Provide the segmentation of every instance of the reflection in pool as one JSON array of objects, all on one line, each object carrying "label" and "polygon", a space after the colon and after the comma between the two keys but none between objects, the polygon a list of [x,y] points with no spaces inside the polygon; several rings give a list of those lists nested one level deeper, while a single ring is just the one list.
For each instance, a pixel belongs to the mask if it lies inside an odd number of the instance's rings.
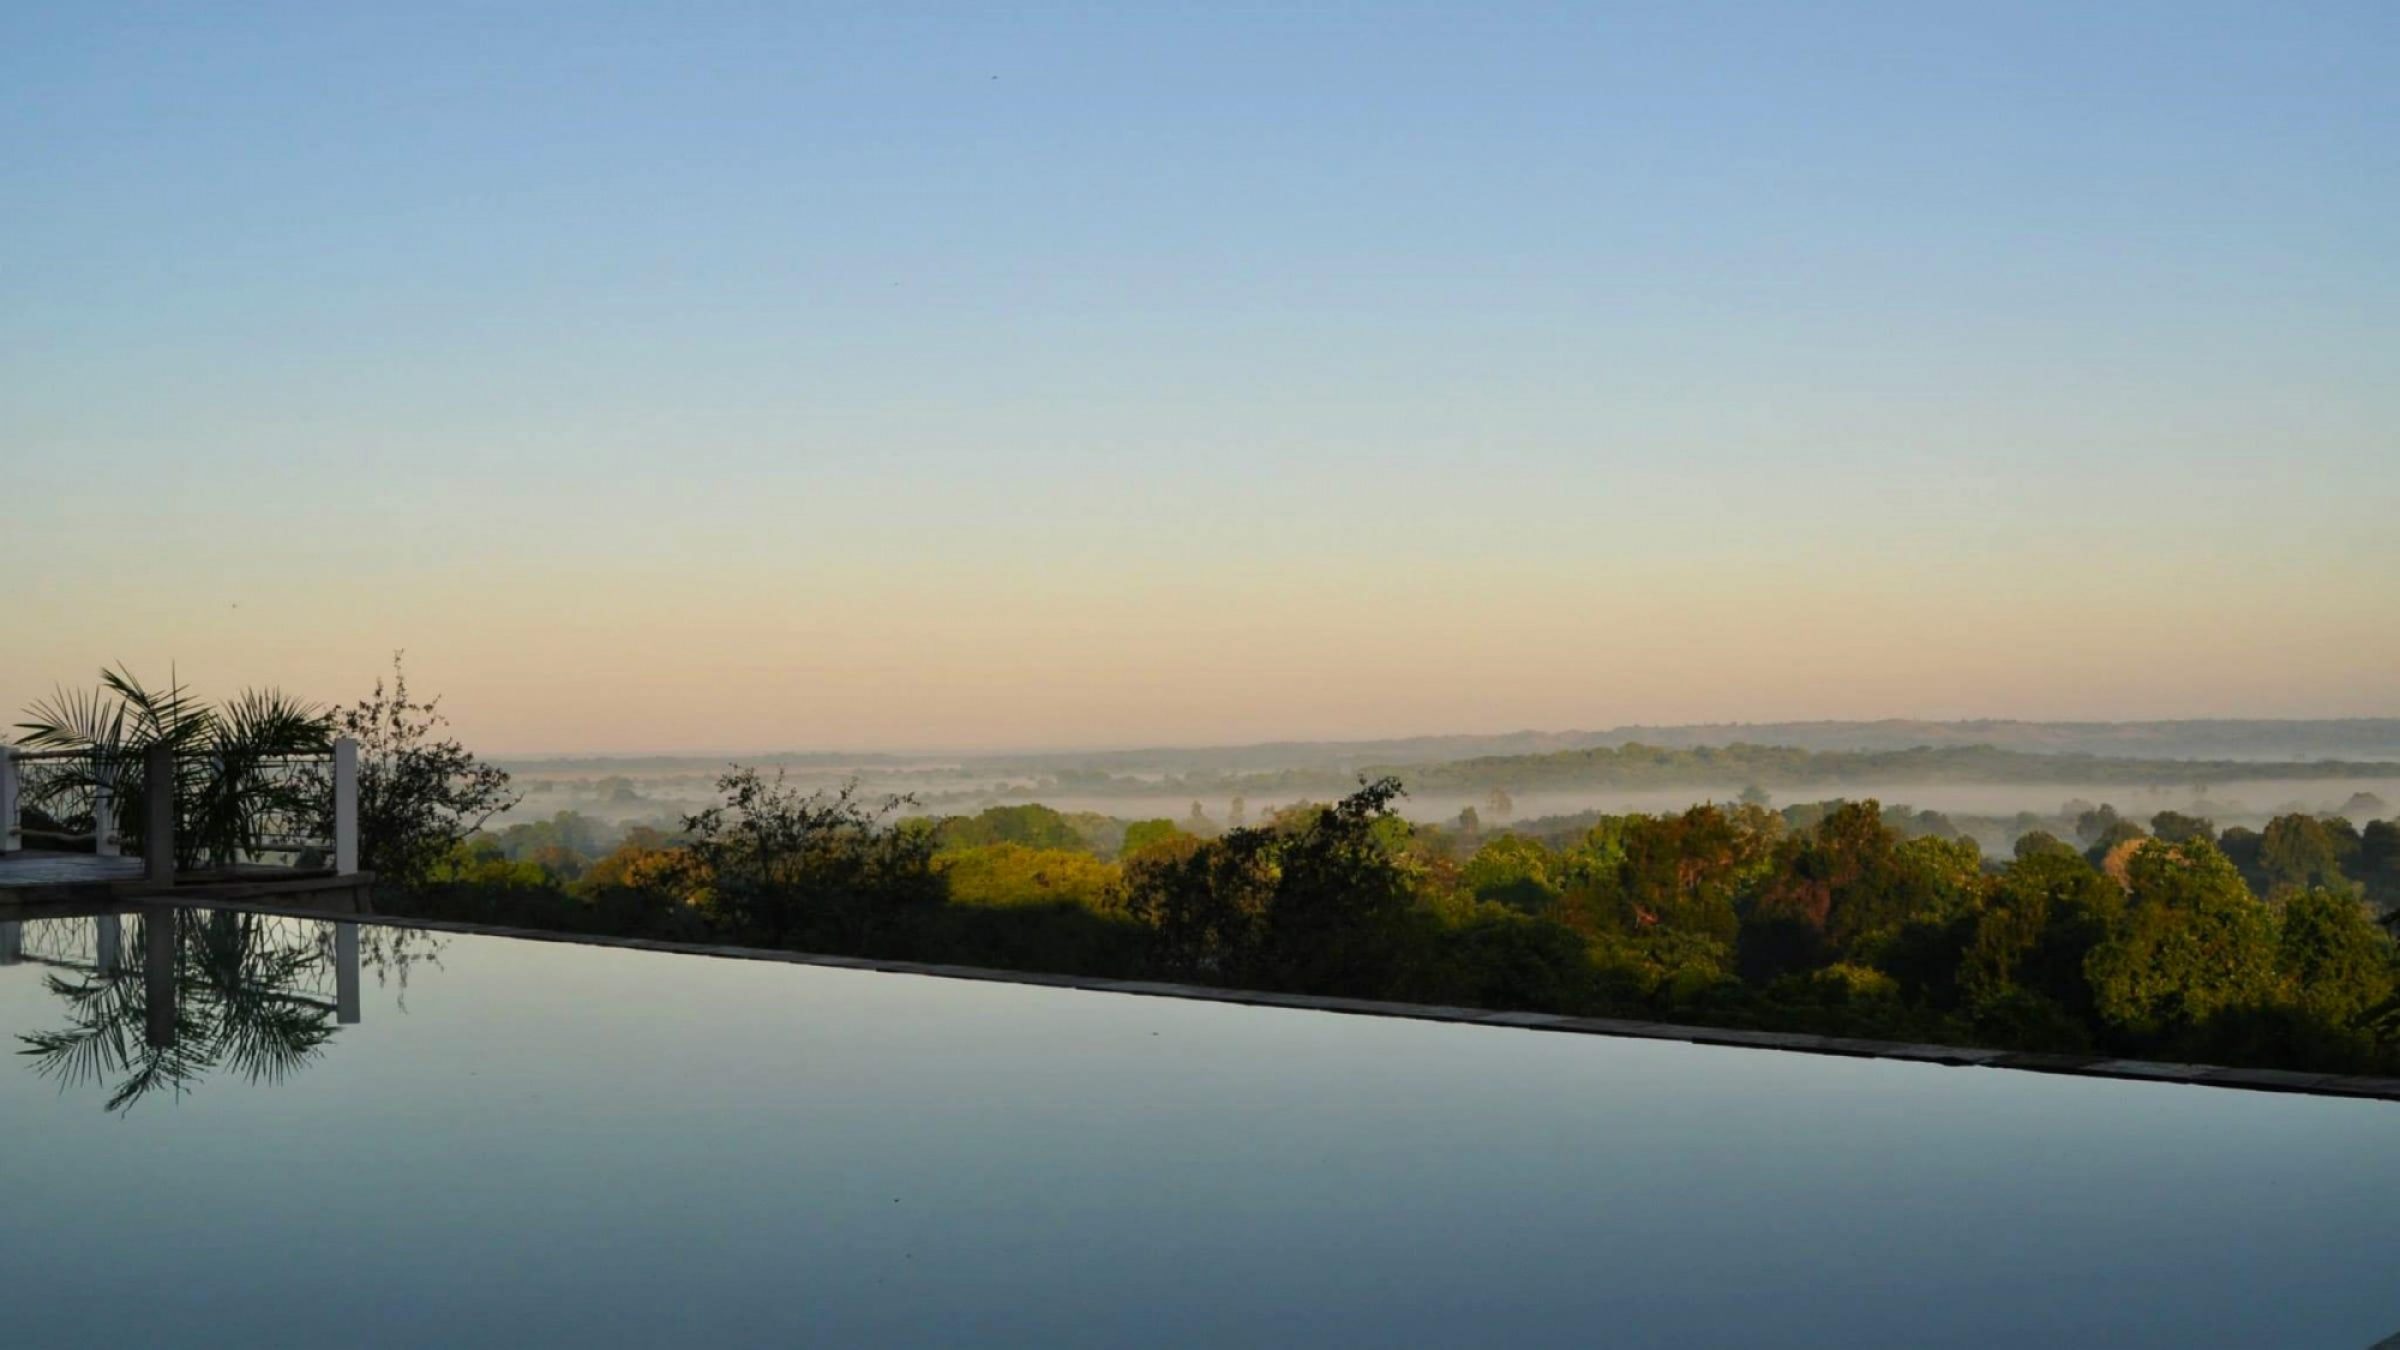
[{"label": "reflection in pool", "polygon": [[[9,1344],[1291,1344],[2364,1346],[2400,1328],[2390,1261],[2400,1242],[2400,1108],[2394,1104],[1573,1036],[466,936],[448,939],[428,980],[424,933],[194,912],[164,924],[16,932],[17,965],[0,969],[0,1028],[32,1052],[0,1079],[0,1294]],[[152,997],[152,941],[171,995]]]},{"label": "reflection in pool", "polygon": [[62,1002],[63,1025],[18,1033],[34,1070],[67,1086],[98,1085],[106,1090],[105,1109],[118,1112],[157,1092],[181,1094],[212,1072],[223,1071],[253,1084],[278,1082],[314,1059],[342,1026],[360,1021],[362,967],[405,988],[411,968],[437,960],[443,938],[420,930],[372,927],[362,943],[360,924],[225,910],[173,910],[0,921],[0,964],[30,964],[44,970],[42,985]]}]

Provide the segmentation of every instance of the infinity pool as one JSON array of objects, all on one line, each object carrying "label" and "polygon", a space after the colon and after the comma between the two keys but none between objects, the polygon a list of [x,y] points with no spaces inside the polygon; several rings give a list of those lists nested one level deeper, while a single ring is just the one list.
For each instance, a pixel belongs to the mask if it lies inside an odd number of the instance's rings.
[{"label": "infinity pool", "polygon": [[1902,1346],[2366,1346],[2400,1327],[2400,1105],[1573,1036],[188,911],[152,934],[138,917],[31,921],[1,936],[0,1026],[25,1053],[0,1070],[0,1338],[13,1345],[816,1344]]}]

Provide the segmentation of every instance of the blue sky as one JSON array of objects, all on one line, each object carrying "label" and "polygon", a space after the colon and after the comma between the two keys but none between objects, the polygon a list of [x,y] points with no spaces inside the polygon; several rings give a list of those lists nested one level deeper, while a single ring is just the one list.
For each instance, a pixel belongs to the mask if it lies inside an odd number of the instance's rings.
[{"label": "blue sky", "polygon": [[473,732],[505,748],[1102,743],[1785,716],[2318,714],[2400,711],[2400,435],[2400,10],[2384,5],[954,7],[584,6],[20,7],[0,20],[0,567],[32,577],[0,656],[0,701],[13,705],[109,660],[347,696],[400,646]]}]

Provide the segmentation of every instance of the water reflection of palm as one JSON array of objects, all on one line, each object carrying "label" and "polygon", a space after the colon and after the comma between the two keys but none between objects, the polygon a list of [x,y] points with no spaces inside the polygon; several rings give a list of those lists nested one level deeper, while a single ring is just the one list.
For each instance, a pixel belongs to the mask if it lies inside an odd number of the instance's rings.
[{"label": "water reflection of palm", "polygon": [[69,1009],[65,1027],[19,1036],[35,1070],[63,1084],[109,1086],[105,1110],[121,1111],[155,1092],[182,1094],[213,1070],[225,1069],[256,1085],[280,1082],[319,1056],[343,1024],[358,1021],[361,971],[404,990],[415,967],[437,963],[443,940],[436,934],[284,916],[222,911],[153,911],[133,917],[43,921],[56,954],[33,956],[51,966],[44,983]]}]

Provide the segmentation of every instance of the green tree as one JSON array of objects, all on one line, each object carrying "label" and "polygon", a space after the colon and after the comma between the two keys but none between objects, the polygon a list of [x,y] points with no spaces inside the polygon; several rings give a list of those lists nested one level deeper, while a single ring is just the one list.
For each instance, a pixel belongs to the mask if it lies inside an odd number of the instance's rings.
[{"label": "green tree", "polygon": [[1171,820],[1164,818],[1132,821],[1126,828],[1121,855],[1127,860],[1163,848],[1173,848],[1184,841],[1194,841],[1195,837],[1182,830]]},{"label": "green tree", "polygon": [[656,830],[631,832],[624,842],[586,867],[572,886],[578,894],[593,898],[610,891],[639,892],[661,907],[685,904],[690,898],[688,888],[695,878],[696,868],[682,848],[670,845]]},{"label": "green tree", "polygon": [[554,890],[559,881],[536,860],[510,858],[492,836],[480,835],[454,843],[447,855],[426,871],[419,884],[470,888],[491,898],[493,892]]},{"label": "green tree", "polygon": [[1128,857],[1124,869],[1128,911],[1151,930],[1152,961],[1161,973],[1180,978],[1233,984],[1252,977],[1276,880],[1271,829],[1245,828],[1218,840],[1195,840],[1189,848],[1149,848]]},{"label": "green tree", "polygon": [[2382,910],[2390,911],[2400,906],[2400,820],[2371,821],[2361,832],[2361,843],[2357,863],[2358,876],[2368,900]]},{"label": "green tree", "polygon": [[1762,984],[1784,973],[1843,958],[1872,962],[1880,945],[1896,937],[1905,925],[1919,920],[1948,924],[1972,901],[1980,876],[1980,855],[1972,840],[1919,839],[1904,841],[1883,821],[1879,804],[1871,801],[1840,804],[1811,830],[1786,840],[1775,855],[1773,870],[1743,916],[1741,951],[1744,976]]},{"label": "green tree", "polygon": [[2323,888],[2312,888],[2292,894],[2281,903],[2278,925],[2278,962],[2297,1002],[2310,1013],[2334,1025],[2347,1025],[2368,1009],[2387,1001],[2394,992],[2394,942],[2357,898],[2345,892]]},{"label": "green tree", "polygon": [[2303,814],[2286,814],[2270,821],[2261,835],[2258,857],[2259,872],[2266,892],[2313,887],[2345,887],[2348,881],[2342,870],[2345,839],[2326,822]]},{"label": "green tree", "polygon": [[547,819],[513,823],[495,833],[503,853],[512,858],[524,858],[541,849],[557,850],[559,854],[588,862],[605,851],[613,831],[601,820],[570,810],[560,810]]},{"label": "green tree", "polygon": [[532,849],[524,855],[526,861],[539,868],[553,882],[559,884],[571,883],[580,877],[589,859],[577,851],[560,844],[545,844]]},{"label": "green tree", "polygon": [[2179,843],[2192,838],[2215,838],[2217,831],[2213,823],[2206,818],[2170,810],[2162,810],[2153,817],[2151,827],[2153,836],[2167,843]]},{"label": "green tree", "polygon": [[2107,825],[2097,836],[2089,841],[2085,857],[2096,866],[2102,866],[2110,856],[2119,852],[2123,846],[2149,837],[2141,826],[2130,821],[2116,820]]},{"label": "green tree", "polygon": [[1122,910],[1119,867],[1079,850],[1035,848],[1013,843],[999,843],[946,852],[939,862],[952,903],[991,906],[1070,903],[1097,913],[1113,914]]},{"label": "green tree", "polygon": [[2141,1040],[2157,1044],[2188,1035],[2221,1011],[2271,1001],[2277,989],[2277,942],[2273,920],[2223,853],[2205,840],[2193,839],[2172,845],[2154,844],[2135,853],[2129,861],[2129,892],[2123,920],[2085,963],[2098,1014],[2109,1024]]},{"label": "green tree", "polygon": [[2235,826],[2226,828],[2219,836],[2218,847],[2256,891],[2263,893],[2269,888],[2260,866],[2261,834],[2245,827]]},{"label": "green tree", "polygon": [[1155,929],[1158,961],[1169,973],[1332,993],[1392,993],[1408,974],[1410,953],[1405,931],[1414,899],[1414,877],[1391,841],[1400,836],[1384,827],[1400,787],[1388,777],[1280,828],[1234,830],[1179,857],[1138,859],[1125,869],[1129,911]]},{"label": "green tree", "polygon": [[1502,835],[1485,842],[1461,870],[1461,881],[1477,899],[1531,914],[1544,912],[1558,899],[1562,889],[1551,877],[1556,861],[1549,849],[1537,841],[1514,835]]},{"label": "green tree", "polygon": [[1498,1009],[1579,1010],[1592,996],[1593,965],[1586,944],[1564,927],[1487,905],[1441,934],[1439,975],[1427,994],[1448,1003]]},{"label": "green tree", "polygon": [[1958,982],[1967,1001],[1979,1004],[2004,998],[2013,988],[2031,992],[2085,1020],[2095,1005],[2084,967],[2092,950],[2109,936],[2125,908],[2125,892],[2071,849],[2061,845],[2022,856],[1996,880],[1974,918],[1974,933],[1962,957]]},{"label": "green tree", "polygon": [[686,817],[683,826],[699,899],[727,926],[752,941],[852,950],[870,950],[905,911],[940,902],[947,892],[934,862],[936,840],[931,830],[898,827],[893,819],[909,799],[895,796],[871,806],[860,799],[855,783],[805,796],[785,786],[781,772],[770,780],[754,769],[736,767],[718,780],[721,803]]},{"label": "green tree", "polygon": [[1274,902],[1267,916],[1266,967],[1280,987],[1369,994],[1393,991],[1406,963],[1401,931],[1414,896],[1413,879],[1393,846],[1406,831],[1390,804],[1403,792],[1397,778],[1385,778],[1365,784],[1280,841]]},{"label": "green tree", "polygon": [[1011,843],[1037,849],[1068,849],[1082,847],[1082,837],[1065,815],[1054,809],[1040,804],[993,806],[971,817],[952,817],[942,821],[937,834],[944,848],[975,847],[1000,843]]},{"label": "green tree", "polygon": [[1729,945],[1735,942],[1739,927],[1736,898],[1766,872],[1780,828],[1778,818],[1760,808],[1745,808],[1730,812],[1714,804],[1701,804],[1676,815],[1634,816],[1620,821],[1613,837],[1620,859],[1614,886],[1623,906],[1620,926],[1637,932],[1659,927],[1701,935]]},{"label": "green tree", "polygon": [[447,722],[434,698],[420,703],[411,698],[400,656],[395,653],[390,685],[378,680],[370,696],[337,716],[340,731],[359,742],[358,802],[362,867],[375,873],[380,884],[401,889],[423,884],[453,847],[517,801],[505,771],[479,760],[453,737],[442,734]]},{"label": "green tree", "polygon": [[2013,845],[2013,857],[2019,861],[2049,854],[2063,853],[2072,856],[2080,856],[2073,847],[2046,830],[2035,829],[2020,833]]},{"label": "green tree", "polygon": [[2100,841],[2121,823],[2121,817],[2114,806],[2104,803],[2096,807],[2083,810],[2075,814],[2073,824],[2078,843],[2088,850]]}]

